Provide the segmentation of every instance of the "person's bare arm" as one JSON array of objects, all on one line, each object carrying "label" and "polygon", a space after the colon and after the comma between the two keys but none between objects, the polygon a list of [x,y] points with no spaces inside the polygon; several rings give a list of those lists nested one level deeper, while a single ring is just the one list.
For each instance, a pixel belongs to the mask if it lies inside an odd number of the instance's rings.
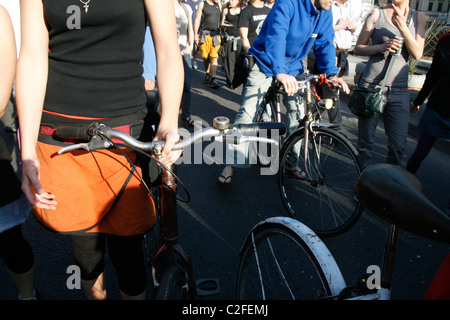
[{"label": "person's bare arm", "polygon": [[46,89],[48,73],[48,44],[49,40],[44,18],[43,4],[41,0],[29,0],[25,1],[20,1],[21,19],[21,48],[17,66],[16,85],[16,101],[21,135],[22,165],[22,189],[28,200],[31,204],[41,208],[50,209],[55,209],[56,203],[53,195],[45,191],[39,181],[40,169],[40,164],[36,152],[36,146]]},{"label": "person's bare arm", "polygon": [[423,56],[425,39],[425,24],[426,20],[425,16],[422,12],[418,12],[418,19],[417,23],[416,34],[412,35],[407,24],[407,18],[409,11],[401,12],[399,8],[394,4],[392,4],[394,11],[392,19],[393,24],[397,27],[401,34],[404,40],[404,43],[409,53],[415,60],[419,60]]},{"label": "person's bare arm", "polygon": [[380,13],[379,9],[375,8],[367,17],[364,24],[356,43],[354,50],[354,54],[364,56],[369,56],[378,53],[383,52],[387,50],[386,44],[376,45],[368,45],[369,40],[374,32],[375,24],[379,17]]},{"label": "person's bare arm", "polygon": [[204,2],[200,2],[197,9],[196,16],[194,22],[194,40],[197,45],[199,41],[198,35],[199,37],[199,32],[201,21],[202,15],[202,11],[204,6]]},{"label": "person's bare arm", "polygon": [[16,59],[17,57],[15,40],[13,26],[9,14],[5,8],[0,5],[0,30],[2,30],[2,35],[0,38],[0,51],[2,54],[2,59],[0,59],[0,70],[2,70],[2,75],[0,78],[0,119],[4,115],[9,100],[11,96],[12,89],[16,71]]},{"label": "person's bare arm", "polygon": [[242,42],[243,50],[244,48],[245,53],[248,53],[248,51],[251,47],[248,37],[248,28],[246,27],[240,27],[239,30],[240,30],[240,34]]},{"label": "person's bare arm", "polygon": [[173,3],[171,1],[151,0],[145,0],[146,7],[155,48],[158,74],[157,79],[161,108],[161,117],[157,133],[155,139],[161,140],[165,140],[166,144],[163,151],[164,158],[162,159],[165,164],[170,164],[176,161],[181,152],[171,152],[174,144],[179,140],[178,129],[178,116],[183,88],[184,78],[183,65],[178,43],[177,38],[176,22]]}]

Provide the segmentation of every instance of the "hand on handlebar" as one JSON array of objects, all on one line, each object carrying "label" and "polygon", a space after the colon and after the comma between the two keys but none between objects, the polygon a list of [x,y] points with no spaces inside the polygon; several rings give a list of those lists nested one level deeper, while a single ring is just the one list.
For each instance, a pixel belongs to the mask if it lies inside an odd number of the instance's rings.
[{"label": "hand on handlebar", "polygon": [[350,92],[350,90],[346,82],[340,77],[332,77],[328,80],[338,83],[341,87],[342,90],[347,94],[351,93]]},{"label": "hand on handlebar", "polygon": [[283,85],[285,92],[288,96],[292,96],[297,93],[297,92],[299,88],[297,79],[293,76],[286,74],[276,74],[276,79]]},{"label": "hand on handlebar", "polygon": [[165,166],[169,166],[173,164],[182,154],[182,150],[176,151],[172,150],[175,144],[180,140],[180,136],[177,132],[166,130],[160,131],[158,130],[154,140],[158,140],[165,141],[164,147],[162,151],[162,157],[160,160]]}]

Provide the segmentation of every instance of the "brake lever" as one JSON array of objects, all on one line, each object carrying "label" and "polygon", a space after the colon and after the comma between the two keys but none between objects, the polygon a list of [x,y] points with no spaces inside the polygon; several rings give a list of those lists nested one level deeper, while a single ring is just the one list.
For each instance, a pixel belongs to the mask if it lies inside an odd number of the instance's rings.
[{"label": "brake lever", "polygon": [[58,154],[61,155],[61,154],[69,152],[75,150],[79,149],[83,149],[89,151],[89,144],[87,143],[78,143],[80,144],[75,144],[65,147],[62,148],[58,150]]},{"label": "brake lever", "polygon": [[75,150],[79,149],[83,149],[87,151],[92,151],[102,149],[106,149],[114,145],[110,141],[104,140],[99,136],[95,136],[91,138],[91,140],[87,143],[83,143],[75,144],[65,147],[61,148],[58,152],[58,154],[61,154],[69,152]]}]

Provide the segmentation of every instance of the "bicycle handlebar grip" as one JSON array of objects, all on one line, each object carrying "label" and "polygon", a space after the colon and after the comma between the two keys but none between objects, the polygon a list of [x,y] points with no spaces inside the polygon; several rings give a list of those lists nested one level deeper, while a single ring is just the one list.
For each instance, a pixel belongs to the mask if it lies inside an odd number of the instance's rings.
[{"label": "bicycle handlebar grip", "polygon": [[85,126],[60,126],[56,128],[56,132],[55,132],[58,137],[66,139],[88,140],[92,139],[91,138],[91,136],[89,132],[89,127]]},{"label": "bicycle handlebar grip", "polygon": [[271,131],[272,130],[277,130],[279,131],[279,135],[283,135],[286,131],[286,126],[284,123],[280,122],[259,122],[261,123],[240,124],[236,124],[231,127],[238,129],[245,135],[249,135],[256,136],[259,132],[261,130]]}]

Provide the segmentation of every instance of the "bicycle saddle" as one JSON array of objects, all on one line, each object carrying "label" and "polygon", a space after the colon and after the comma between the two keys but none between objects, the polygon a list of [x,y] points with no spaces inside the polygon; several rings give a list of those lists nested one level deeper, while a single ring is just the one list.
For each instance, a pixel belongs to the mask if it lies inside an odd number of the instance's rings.
[{"label": "bicycle saddle", "polygon": [[361,174],[354,188],[355,195],[362,203],[362,204],[385,220],[405,230],[421,236],[441,242],[450,243],[450,218],[430,201],[422,192],[422,186],[419,180],[413,174],[398,166],[387,164],[378,164],[367,167]]}]

